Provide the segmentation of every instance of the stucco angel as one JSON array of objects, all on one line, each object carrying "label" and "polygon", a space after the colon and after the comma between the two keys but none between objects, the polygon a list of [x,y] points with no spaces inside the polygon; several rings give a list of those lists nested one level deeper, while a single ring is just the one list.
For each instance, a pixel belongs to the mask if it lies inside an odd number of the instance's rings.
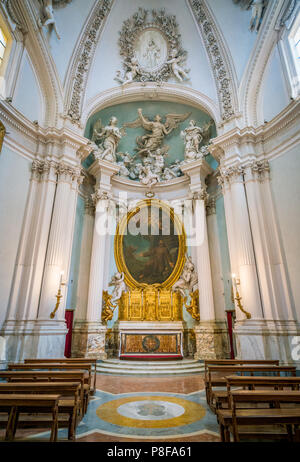
[{"label": "stucco angel", "polygon": [[60,39],[60,37],[54,16],[53,5],[58,5],[62,3],[68,3],[71,1],[69,0],[39,0],[42,7],[41,17],[38,20],[38,25],[39,27],[48,26],[52,26],[56,34],[58,39]]},{"label": "stucco angel", "polygon": [[159,175],[158,175],[152,171],[151,167],[152,166],[148,164],[144,166],[143,166],[140,173],[139,178],[141,183],[146,186],[150,189],[156,184],[159,182]]},{"label": "stucco angel", "polygon": [[173,49],[171,52],[171,59],[169,59],[166,63],[171,65],[172,71],[176,78],[181,82],[184,80],[189,80],[189,78],[188,74],[189,70],[182,67],[182,63],[187,58],[183,55],[179,55],[177,49]]},{"label": "stucco angel", "polygon": [[165,164],[165,158],[169,149],[169,146],[163,146],[162,148],[158,148],[155,152],[150,154],[150,157],[154,158],[153,163],[153,170],[157,175],[161,175],[163,171]]},{"label": "stucco angel", "polygon": [[106,160],[110,162],[116,162],[116,152],[120,139],[125,135],[125,131],[122,127],[120,130],[117,126],[118,119],[114,116],[110,120],[107,126],[103,127],[100,119],[94,124],[93,130],[92,141],[96,142],[99,141],[103,143],[99,145],[99,149],[100,155],[102,160]]},{"label": "stucco angel", "polygon": [[117,76],[116,74],[115,80],[119,82],[123,85],[133,82],[135,78],[140,72],[139,66],[137,58],[133,57],[129,61],[125,61],[124,63],[127,67],[127,69],[124,74],[124,76],[121,75],[121,71],[117,71]]},{"label": "stucco angel", "polygon": [[180,277],[177,282],[173,285],[172,290],[175,291],[179,291],[184,298],[186,296],[185,291],[187,290],[190,292],[192,292],[193,287],[197,284],[198,280],[197,274],[195,270],[195,267],[192,261],[190,256],[186,256],[186,261],[184,266]]},{"label": "stucco angel", "polygon": [[169,135],[178,125],[189,117],[191,113],[180,114],[167,114],[166,117],[165,123],[162,123],[162,117],[158,114],[151,120],[143,116],[142,109],[138,108],[138,119],[132,122],[124,124],[124,127],[135,128],[142,127],[146,130],[151,132],[151,133],[136,138],[138,149],[136,149],[139,155],[146,156],[153,152],[160,147],[163,141],[165,136]]},{"label": "stucco angel", "polygon": [[210,138],[211,132],[212,121],[206,124],[201,127],[197,126],[195,120],[190,120],[189,125],[184,129],[186,130],[181,131],[181,136],[184,140],[185,146],[185,160],[190,161],[204,157],[200,147],[201,142],[208,142],[209,138]]},{"label": "stucco angel", "polygon": [[125,293],[128,289],[124,280],[124,273],[122,272],[120,273],[118,272],[113,275],[108,285],[110,286],[114,286],[113,292],[112,293],[112,297],[110,301],[112,303],[114,303],[120,299],[124,290]]}]

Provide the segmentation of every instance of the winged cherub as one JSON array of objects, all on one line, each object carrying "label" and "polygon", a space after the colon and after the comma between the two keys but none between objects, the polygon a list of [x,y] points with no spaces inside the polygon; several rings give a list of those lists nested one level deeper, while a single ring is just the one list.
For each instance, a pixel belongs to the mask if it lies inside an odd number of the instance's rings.
[{"label": "winged cherub", "polygon": [[158,114],[151,120],[143,116],[142,110],[140,107],[138,110],[138,118],[134,122],[126,123],[125,122],[124,127],[135,128],[142,127],[146,130],[152,132],[150,133],[136,138],[138,149],[136,149],[138,154],[142,156],[146,156],[152,153],[161,147],[164,137],[170,134],[179,124],[181,122],[185,121],[192,113],[186,113],[181,115],[175,114],[167,114],[165,123],[162,123],[162,117]]}]

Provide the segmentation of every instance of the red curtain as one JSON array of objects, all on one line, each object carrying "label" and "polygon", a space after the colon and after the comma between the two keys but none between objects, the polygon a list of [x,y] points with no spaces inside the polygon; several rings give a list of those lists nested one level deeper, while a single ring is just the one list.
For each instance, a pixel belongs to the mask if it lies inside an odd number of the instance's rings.
[{"label": "red curtain", "polygon": [[233,315],[234,311],[233,311],[227,310],[229,311],[226,311],[227,316],[227,320],[228,332],[230,344],[230,359],[234,359],[235,357],[234,351],[233,334]]},{"label": "red curtain", "polygon": [[72,335],[73,320],[73,316],[74,312],[73,310],[66,310],[65,313],[65,318],[68,331],[67,335],[66,336],[65,348],[64,355],[66,358],[70,358],[71,356]]}]

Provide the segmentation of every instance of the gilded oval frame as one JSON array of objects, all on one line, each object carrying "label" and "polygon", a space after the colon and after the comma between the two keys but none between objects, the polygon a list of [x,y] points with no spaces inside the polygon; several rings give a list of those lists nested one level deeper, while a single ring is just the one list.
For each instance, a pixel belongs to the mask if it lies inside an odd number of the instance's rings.
[{"label": "gilded oval frame", "polygon": [[[167,204],[157,199],[147,199],[136,204],[135,208],[128,212],[120,221],[117,226],[114,242],[114,252],[116,265],[119,272],[123,272],[125,277],[125,283],[131,288],[144,288],[152,286],[159,288],[166,289],[171,288],[181,275],[185,261],[186,249],[186,236],[183,223],[180,221],[179,217],[175,214],[174,209]],[[124,233],[127,228],[128,223],[131,218],[142,209],[149,206],[158,208],[168,213],[176,229],[178,237],[178,254],[175,266],[172,272],[164,282],[153,284],[142,283],[135,280],[131,274],[126,264],[123,251],[123,241]]]}]

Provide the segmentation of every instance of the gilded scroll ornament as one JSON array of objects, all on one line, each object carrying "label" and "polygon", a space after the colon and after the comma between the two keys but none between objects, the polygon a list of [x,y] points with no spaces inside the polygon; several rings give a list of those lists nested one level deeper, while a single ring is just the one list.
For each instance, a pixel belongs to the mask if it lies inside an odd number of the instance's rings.
[{"label": "gilded scroll ornament", "polygon": [[113,315],[117,305],[114,305],[111,301],[112,297],[113,296],[109,294],[108,291],[103,291],[103,306],[101,319],[104,324],[106,323],[113,318]]},{"label": "gilded scroll ornament", "polygon": [[185,297],[185,306],[187,311],[192,317],[194,319],[197,321],[200,321],[199,302],[199,291],[198,289],[195,291],[190,293],[191,300],[189,305],[187,305],[187,297]]},{"label": "gilded scroll ornament", "polygon": [[5,127],[1,121],[0,122],[0,152],[1,154],[3,142],[5,134],[6,134],[6,130]]}]

